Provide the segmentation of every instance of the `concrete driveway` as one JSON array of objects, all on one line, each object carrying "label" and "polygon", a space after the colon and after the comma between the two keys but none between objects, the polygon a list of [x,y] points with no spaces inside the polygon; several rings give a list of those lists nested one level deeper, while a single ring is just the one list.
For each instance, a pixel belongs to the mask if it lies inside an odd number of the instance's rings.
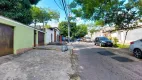
[{"label": "concrete driveway", "polygon": [[[15,57],[11,57],[13,56],[4,59],[8,61],[3,61],[4,62],[0,64],[0,80],[69,80],[70,78],[69,74],[73,74],[73,72],[74,72],[71,67],[70,57],[70,53],[68,51],[66,52],[62,52],[57,49],[58,50],[51,50],[39,49],[35,49]],[[0,58],[1,62],[3,60]]]}]

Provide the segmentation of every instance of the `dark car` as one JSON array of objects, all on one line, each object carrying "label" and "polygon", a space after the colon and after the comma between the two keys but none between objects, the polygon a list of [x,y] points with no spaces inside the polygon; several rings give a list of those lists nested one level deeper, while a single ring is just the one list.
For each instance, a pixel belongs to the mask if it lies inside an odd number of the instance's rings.
[{"label": "dark car", "polygon": [[102,47],[105,46],[103,47],[107,46],[112,47],[113,45],[112,41],[105,37],[96,37],[94,41],[95,45],[98,45]]}]

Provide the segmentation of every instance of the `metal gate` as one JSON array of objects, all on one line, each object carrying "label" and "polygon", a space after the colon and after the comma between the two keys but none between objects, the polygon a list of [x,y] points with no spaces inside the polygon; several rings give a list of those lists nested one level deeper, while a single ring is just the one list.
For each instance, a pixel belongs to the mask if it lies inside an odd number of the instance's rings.
[{"label": "metal gate", "polygon": [[44,33],[40,32],[38,32],[38,45],[44,45]]},{"label": "metal gate", "polygon": [[34,47],[36,47],[36,30],[34,30]]},{"label": "metal gate", "polygon": [[54,42],[56,42],[56,30],[54,30]]},{"label": "metal gate", "polygon": [[12,54],[13,52],[13,28],[9,26],[2,24],[0,24],[0,56],[3,56],[8,54]]}]

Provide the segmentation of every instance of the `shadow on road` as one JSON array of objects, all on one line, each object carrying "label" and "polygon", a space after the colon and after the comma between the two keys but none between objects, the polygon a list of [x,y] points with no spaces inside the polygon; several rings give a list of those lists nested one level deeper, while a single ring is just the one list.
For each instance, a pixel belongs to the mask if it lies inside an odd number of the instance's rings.
[{"label": "shadow on road", "polygon": [[112,52],[114,51],[109,51],[103,48],[90,48],[86,49],[79,49],[81,50],[86,53],[82,53],[85,54],[90,55],[94,54],[98,54],[102,56],[108,56],[109,58],[109,55],[111,59],[121,62],[133,62],[133,60],[125,57],[123,57],[114,53]]}]

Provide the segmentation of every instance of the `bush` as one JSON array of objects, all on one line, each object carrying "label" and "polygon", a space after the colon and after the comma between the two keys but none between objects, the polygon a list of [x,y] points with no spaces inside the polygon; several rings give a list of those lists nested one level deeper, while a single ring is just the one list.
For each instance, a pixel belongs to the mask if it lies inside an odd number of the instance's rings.
[{"label": "bush", "polygon": [[113,39],[114,44],[117,44],[118,40],[115,36]]},{"label": "bush", "polygon": [[112,37],[108,37],[109,40],[112,40]]},{"label": "bush", "polygon": [[117,44],[115,44],[114,47],[121,48],[129,48],[129,45]]}]

